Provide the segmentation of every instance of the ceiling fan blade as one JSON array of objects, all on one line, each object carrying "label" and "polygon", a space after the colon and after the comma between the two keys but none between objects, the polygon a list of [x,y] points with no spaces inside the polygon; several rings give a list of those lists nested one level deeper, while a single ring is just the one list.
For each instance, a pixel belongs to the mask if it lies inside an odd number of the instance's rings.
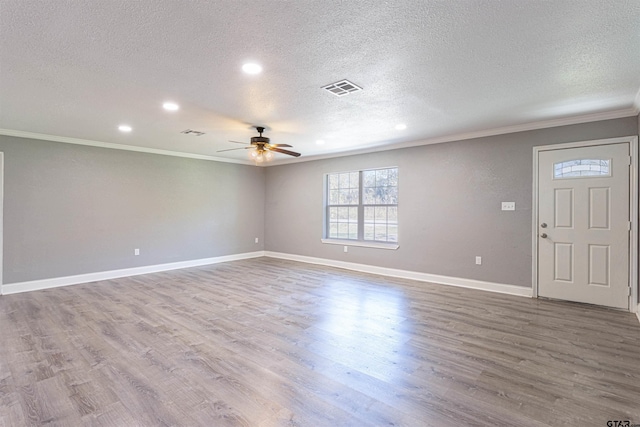
[{"label": "ceiling fan blade", "polygon": [[217,152],[221,152],[237,150],[249,148],[251,147],[243,147],[241,148],[235,148],[222,150],[218,150]]},{"label": "ceiling fan blade", "polygon": [[295,152],[278,148],[276,148],[270,147],[269,150],[272,151],[281,153],[289,155],[296,157],[298,157],[302,154]]},{"label": "ceiling fan blade", "polygon": [[234,143],[242,144],[247,145],[249,144],[245,142],[241,142],[229,140],[229,142]]},{"label": "ceiling fan blade", "polygon": [[270,147],[292,147],[291,145],[287,144],[269,144]]}]

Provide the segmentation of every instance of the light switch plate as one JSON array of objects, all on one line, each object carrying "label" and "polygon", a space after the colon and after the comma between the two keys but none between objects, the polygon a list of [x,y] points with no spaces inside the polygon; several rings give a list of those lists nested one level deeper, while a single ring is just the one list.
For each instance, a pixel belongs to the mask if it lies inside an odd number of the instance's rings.
[{"label": "light switch plate", "polygon": [[515,211],[515,202],[502,202],[502,211]]}]

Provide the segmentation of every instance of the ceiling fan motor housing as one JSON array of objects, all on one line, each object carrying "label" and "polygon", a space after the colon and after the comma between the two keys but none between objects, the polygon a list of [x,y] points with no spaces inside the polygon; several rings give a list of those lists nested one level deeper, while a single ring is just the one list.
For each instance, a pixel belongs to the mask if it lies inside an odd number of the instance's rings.
[{"label": "ceiling fan motor housing", "polygon": [[258,136],[254,137],[251,137],[251,144],[254,145],[261,145],[268,144],[270,140],[268,137]]},{"label": "ceiling fan motor housing", "polygon": [[264,132],[265,128],[261,126],[256,126],[256,130],[258,131],[259,135],[259,136],[251,138],[251,145],[265,146],[263,145],[268,144],[269,144],[270,139],[266,137],[263,137],[262,134]]}]

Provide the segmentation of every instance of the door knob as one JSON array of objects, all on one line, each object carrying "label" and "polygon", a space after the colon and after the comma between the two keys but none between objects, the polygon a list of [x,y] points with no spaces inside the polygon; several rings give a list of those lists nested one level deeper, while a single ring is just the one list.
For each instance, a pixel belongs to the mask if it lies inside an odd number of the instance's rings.
[{"label": "door knob", "polygon": [[542,238],[546,238],[548,237],[546,233],[543,233],[539,236]]},{"label": "door knob", "polygon": [[546,228],[547,226],[547,224],[546,223],[542,223],[540,226],[542,227],[540,228]]}]

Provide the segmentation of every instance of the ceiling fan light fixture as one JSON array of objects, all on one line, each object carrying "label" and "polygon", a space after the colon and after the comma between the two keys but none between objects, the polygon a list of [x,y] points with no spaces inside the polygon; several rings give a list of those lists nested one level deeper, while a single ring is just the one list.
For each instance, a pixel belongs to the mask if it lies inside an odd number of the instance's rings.
[{"label": "ceiling fan light fixture", "polygon": [[262,135],[265,129],[263,126],[255,126],[256,129],[260,135],[251,138],[251,143],[249,144],[237,141],[229,141],[235,143],[249,145],[242,148],[235,148],[220,150],[217,152],[229,151],[233,151],[242,149],[249,150],[247,153],[250,160],[254,161],[256,164],[271,161],[275,156],[275,152],[280,153],[295,157],[298,157],[302,154],[285,149],[282,147],[293,147],[288,144],[270,144],[270,139]]}]

